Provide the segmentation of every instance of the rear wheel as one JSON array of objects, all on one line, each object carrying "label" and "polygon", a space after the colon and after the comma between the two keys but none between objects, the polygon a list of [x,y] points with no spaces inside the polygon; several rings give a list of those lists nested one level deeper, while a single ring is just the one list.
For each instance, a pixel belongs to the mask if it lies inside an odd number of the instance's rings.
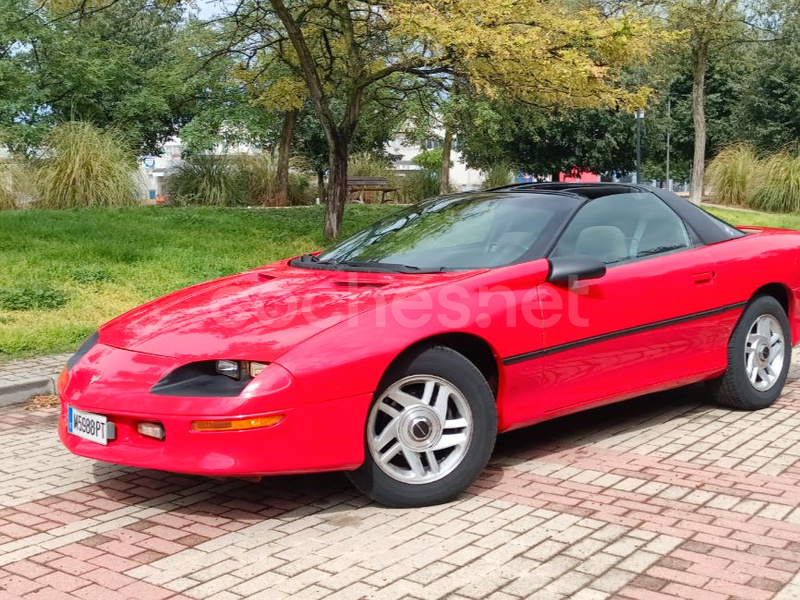
[{"label": "rear wheel", "polygon": [[760,296],[752,301],[745,310],[730,339],[728,349],[728,369],[724,375],[710,384],[715,399],[719,404],[743,410],[755,410],[771,406],[780,395],[788,373],[792,353],[791,332],[787,315],[778,301],[770,296]]},{"label": "rear wheel", "polygon": [[359,469],[349,474],[350,479],[363,492],[382,504],[398,507],[424,506],[448,501],[469,487],[489,461],[496,437],[497,419],[493,394],[481,372],[464,356],[447,347],[433,347],[405,359],[386,375],[369,411],[365,435],[365,462]]}]

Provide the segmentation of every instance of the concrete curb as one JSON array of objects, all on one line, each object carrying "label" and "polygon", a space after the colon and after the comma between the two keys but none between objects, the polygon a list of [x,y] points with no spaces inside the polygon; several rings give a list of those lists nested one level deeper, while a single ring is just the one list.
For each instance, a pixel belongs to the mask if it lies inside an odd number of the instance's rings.
[{"label": "concrete curb", "polygon": [[38,395],[55,394],[57,382],[58,374],[15,382],[10,384],[0,385],[0,407],[4,407],[22,403],[34,396]]}]

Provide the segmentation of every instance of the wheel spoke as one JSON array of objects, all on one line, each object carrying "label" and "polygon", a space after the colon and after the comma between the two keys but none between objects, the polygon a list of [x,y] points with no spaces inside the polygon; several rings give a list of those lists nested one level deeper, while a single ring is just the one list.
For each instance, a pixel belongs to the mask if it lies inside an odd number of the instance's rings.
[{"label": "wheel spoke", "polygon": [[466,442],[467,436],[461,432],[456,434],[448,434],[442,435],[439,441],[433,449],[434,451],[446,449],[461,445]]},{"label": "wheel spoke", "polygon": [[443,429],[445,430],[452,429],[460,429],[465,428],[469,425],[466,420],[462,418],[457,418],[455,419],[450,419],[445,421]]},{"label": "wheel spoke", "polygon": [[774,364],[779,361],[783,360],[784,353],[784,349],[782,344],[772,352],[771,350],[770,361],[770,365]]},{"label": "wheel spoke", "polygon": [[388,423],[376,439],[375,444],[376,449],[380,452],[389,442],[397,439],[398,424],[398,420],[394,419]]},{"label": "wheel spoke", "polygon": [[433,474],[438,474],[440,470],[440,467],[438,462],[433,451],[426,451],[425,455],[431,472]]},{"label": "wheel spoke", "polygon": [[400,390],[395,390],[388,396],[393,400],[401,405],[405,408],[409,408],[424,403],[421,399]]},{"label": "wheel spoke", "polygon": [[768,320],[762,317],[757,320],[757,331],[759,335],[765,338],[769,339],[771,330],[770,324]]},{"label": "wheel spoke", "polygon": [[746,345],[746,351],[753,351],[761,338],[760,334],[752,333],[747,336]]},{"label": "wheel spoke", "polygon": [[397,417],[402,413],[390,405],[384,402],[379,405],[378,409],[383,412],[389,416],[393,419]]},{"label": "wheel spoke", "polygon": [[431,405],[436,387],[437,385],[435,381],[427,381],[425,384],[421,402],[425,404]]},{"label": "wheel spoke", "polygon": [[401,452],[402,446],[398,440],[391,448],[382,454],[380,454],[380,461],[384,464],[386,464],[394,458],[397,454]]},{"label": "wheel spoke", "polygon": [[438,392],[434,401],[431,405],[434,409],[439,417],[441,423],[445,423],[446,419],[448,404],[452,389],[444,385],[440,385]]},{"label": "wheel spoke", "polygon": [[755,355],[753,351],[746,357],[746,370],[749,376],[751,374],[756,370],[754,369]]},{"label": "wheel spoke", "polygon": [[413,451],[403,448],[403,454],[411,469],[415,476],[419,477],[423,477],[425,475],[425,471],[421,461],[420,455]]}]

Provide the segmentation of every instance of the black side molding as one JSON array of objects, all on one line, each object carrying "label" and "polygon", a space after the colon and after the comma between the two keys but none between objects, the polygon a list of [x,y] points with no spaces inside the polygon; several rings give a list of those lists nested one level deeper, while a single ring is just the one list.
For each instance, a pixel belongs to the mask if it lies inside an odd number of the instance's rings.
[{"label": "black side molding", "polygon": [[745,302],[740,302],[713,309],[673,318],[603,334],[539,350],[507,357],[502,362],[507,366],[534,359],[570,350],[591,344],[606,341],[624,336],[645,332],[719,314],[743,308],[749,303]]}]

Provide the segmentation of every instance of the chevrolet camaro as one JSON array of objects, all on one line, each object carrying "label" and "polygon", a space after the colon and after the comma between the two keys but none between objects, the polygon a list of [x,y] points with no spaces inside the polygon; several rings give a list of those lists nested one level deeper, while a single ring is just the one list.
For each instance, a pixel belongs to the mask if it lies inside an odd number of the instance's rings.
[{"label": "chevrolet camaro", "polygon": [[72,453],[102,461],[192,474],[244,477],[342,470],[362,492],[389,506],[416,506],[445,502],[469,487],[488,462],[498,433],[627,398],[705,381],[710,399],[737,410],[768,408],[781,393],[800,326],[800,232],[758,227],[735,228],[672,193],[624,184],[521,184],[493,190],[438,197],[405,208],[330,248],[184,289],[144,305],[105,324],[70,358],[59,381],[61,440]]}]

